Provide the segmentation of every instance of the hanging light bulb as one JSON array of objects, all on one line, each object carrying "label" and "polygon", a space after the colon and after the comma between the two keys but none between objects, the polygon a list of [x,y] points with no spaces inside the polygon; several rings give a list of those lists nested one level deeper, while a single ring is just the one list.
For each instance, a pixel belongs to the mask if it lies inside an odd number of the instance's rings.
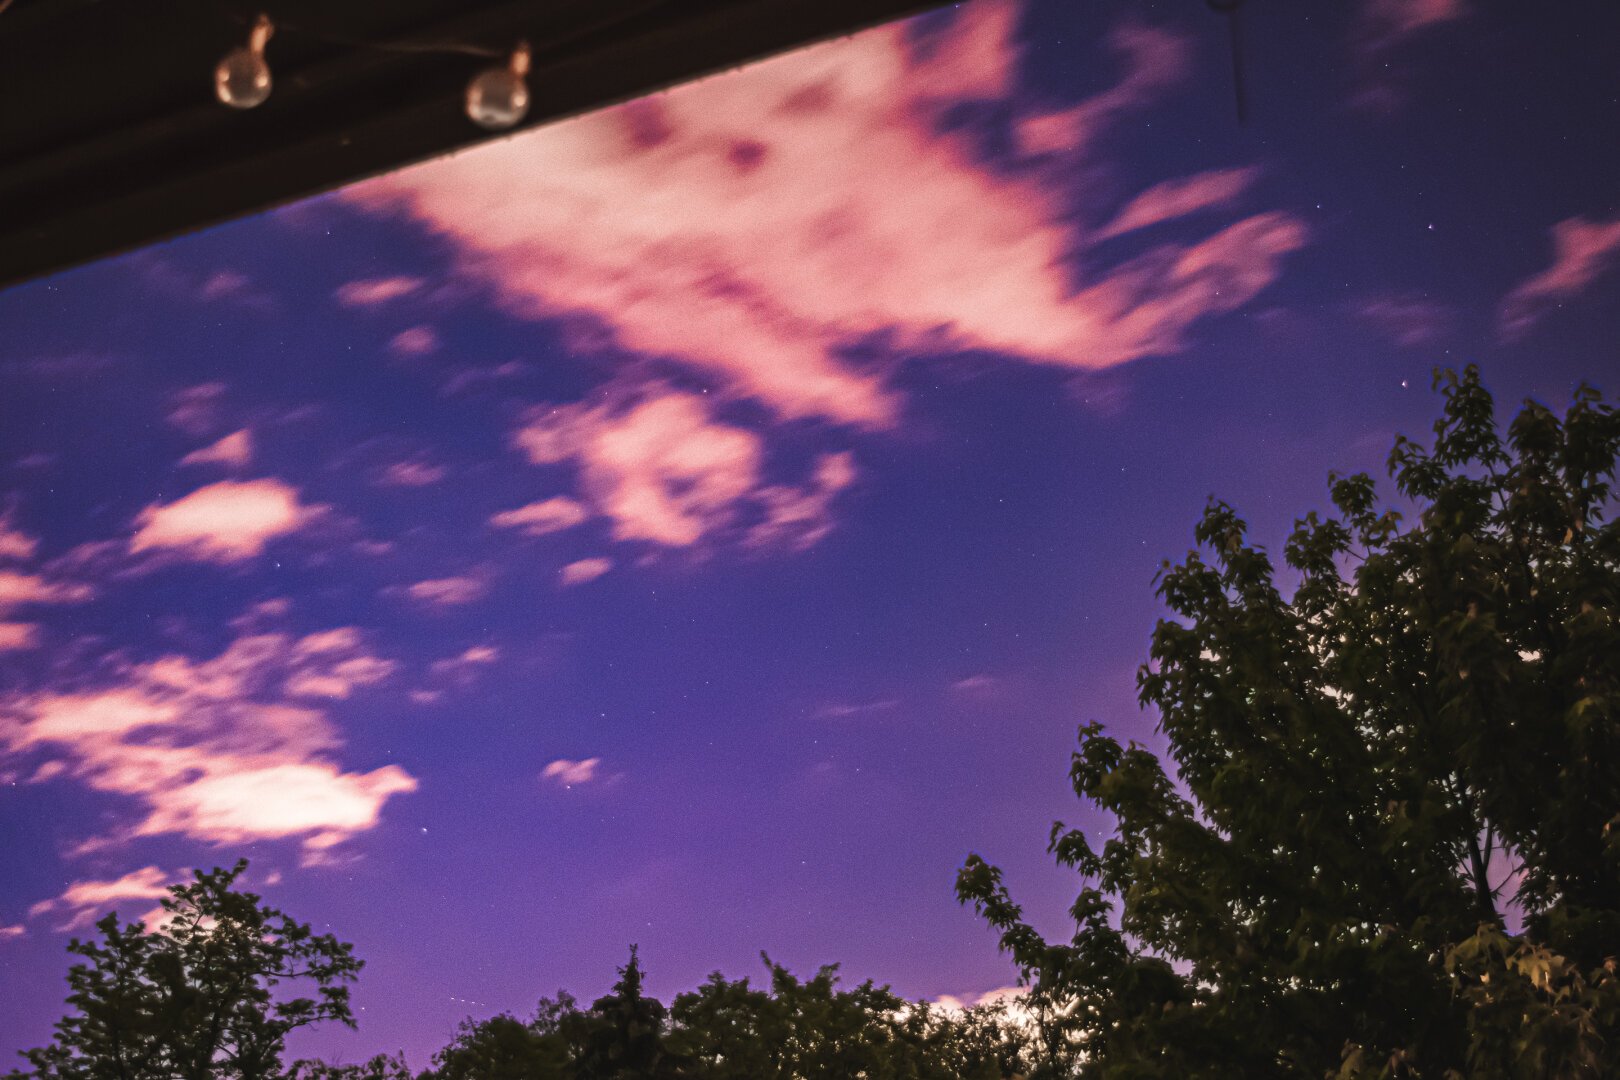
[{"label": "hanging light bulb", "polygon": [[260,14],[253,27],[247,45],[232,50],[220,61],[215,70],[215,93],[220,102],[233,108],[248,109],[262,104],[270,94],[272,84],[271,73],[264,54],[266,45],[275,28],[266,14]]},{"label": "hanging light bulb", "polygon": [[507,64],[486,69],[471,80],[466,91],[466,113],[472,121],[487,129],[498,130],[511,127],[523,119],[529,109],[529,93],[526,80],[530,67],[530,51],[527,42],[521,42],[514,50]]}]

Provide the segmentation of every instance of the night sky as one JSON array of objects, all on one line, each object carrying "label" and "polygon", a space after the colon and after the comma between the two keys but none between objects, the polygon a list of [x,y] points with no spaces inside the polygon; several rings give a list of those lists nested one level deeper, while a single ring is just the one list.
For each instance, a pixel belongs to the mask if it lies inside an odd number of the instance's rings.
[{"label": "night sky", "polygon": [[999,864],[1040,927],[1059,934],[1076,884],[1043,851],[1051,820],[1087,823],[1065,780],[1079,722],[1159,745],[1133,691],[1155,618],[1154,572],[1185,552],[1206,497],[1225,497],[1276,547],[1296,516],[1323,505],[1328,470],[1379,469],[1396,432],[1428,435],[1431,368],[1477,361],[1505,411],[1526,395],[1561,406],[1581,378],[1620,391],[1620,7],[1601,1],[1540,6],[1479,0],[1250,3],[1244,12],[1250,123],[1236,123],[1226,23],[1199,2],[1005,4],[982,0],[511,139],[0,295],[0,1054],[45,1041],[62,1007],[65,941],[110,907],[138,918],[188,869],[250,858],[249,882],[272,902],[357,945],[359,1029],[300,1038],[294,1049],[351,1059],[402,1048],[421,1066],[464,1016],[519,1011],[562,986],[590,1000],[637,942],[657,995],[760,970],[759,951],[802,971],[834,960],[909,997],[974,999],[1014,981],[991,933],[951,894],[956,867],[974,850]]}]

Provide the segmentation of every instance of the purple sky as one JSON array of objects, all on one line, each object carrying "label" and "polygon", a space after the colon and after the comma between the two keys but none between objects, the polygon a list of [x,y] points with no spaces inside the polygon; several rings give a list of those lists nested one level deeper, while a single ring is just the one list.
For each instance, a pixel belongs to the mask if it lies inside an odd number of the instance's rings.
[{"label": "purple sky", "polygon": [[1084,822],[1064,781],[1075,725],[1090,718],[1151,742],[1133,684],[1157,610],[1150,584],[1161,559],[1180,556],[1207,495],[1231,500],[1272,544],[1322,498],[1328,469],[1378,468],[1396,431],[1427,434],[1432,366],[1477,361],[1506,407],[1527,394],[1560,404],[1583,376],[1614,392],[1620,309],[1620,75],[1611,64],[1620,11],[1598,0],[1543,10],[1469,0],[1249,6],[1251,125],[1235,124],[1225,24],[1199,3],[981,3],[816,48],[0,295],[0,927],[0,1053],[44,1041],[57,1015],[68,934],[111,906],[135,918],[186,868],[252,858],[251,882],[276,903],[357,944],[361,1030],[304,1038],[296,1048],[350,1058],[403,1047],[420,1066],[463,1016],[527,1009],[557,987],[598,994],[636,941],[657,994],[758,971],[758,951],[803,970],[831,960],[910,996],[972,999],[1013,979],[989,932],[951,897],[954,871],[971,850],[998,862],[1039,924],[1058,933],[1075,885],[1043,853],[1051,819]]}]

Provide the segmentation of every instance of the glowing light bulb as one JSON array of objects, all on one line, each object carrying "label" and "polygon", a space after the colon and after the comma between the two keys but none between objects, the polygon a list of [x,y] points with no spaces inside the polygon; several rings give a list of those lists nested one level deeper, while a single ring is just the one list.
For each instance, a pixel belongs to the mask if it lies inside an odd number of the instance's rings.
[{"label": "glowing light bulb", "polygon": [[215,92],[219,101],[228,106],[240,109],[253,108],[263,103],[270,95],[272,84],[271,72],[264,55],[266,45],[274,29],[268,16],[260,14],[251,32],[248,44],[231,51],[220,61],[215,70]]},{"label": "glowing light bulb", "polygon": [[529,92],[526,81],[530,66],[530,52],[527,43],[520,43],[513,52],[507,65],[487,69],[471,79],[466,92],[466,113],[472,121],[487,129],[498,130],[513,126],[523,119],[529,108]]}]

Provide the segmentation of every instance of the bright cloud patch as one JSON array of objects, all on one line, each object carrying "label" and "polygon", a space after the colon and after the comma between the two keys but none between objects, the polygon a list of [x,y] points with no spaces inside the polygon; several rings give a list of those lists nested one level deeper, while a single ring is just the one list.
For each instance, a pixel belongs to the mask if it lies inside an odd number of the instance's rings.
[{"label": "bright cloud patch", "polygon": [[1503,337],[1510,340],[1522,337],[1551,309],[1582,292],[1620,257],[1620,218],[1605,222],[1572,217],[1553,226],[1554,260],[1551,266],[1520,284],[1505,297],[1500,308],[1500,329]]},{"label": "bright cloud patch", "polygon": [[473,603],[488,593],[488,582],[482,578],[471,576],[455,576],[443,578],[423,580],[404,587],[403,593],[415,602],[434,607],[452,607]]},{"label": "bright cloud patch", "polygon": [[334,757],[341,740],[323,711],[309,703],[348,696],[354,689],[379,682],[395,670],[392,662],[367,654],[357,631],[347,628],[296,638],[277,632],[243,634],[212,659],[198,660],[176,654],[138,665],[108,658],[109,677],[85,687],[18,694],[0,701],[0,757],[41,766],[36,776],[65,775],[96,791],[125,796],[141,811],[121,833],[125,837],[177,834],[222,845],[301,836],[306,847],[321,850],[374,826],[388,797],[416,789],[416,780],[395,764],[362,773],[346,772]]},{"label": "bright cloud patch", "polygon": [[[1150,104],[1189,67],[1182,43],[1162,32],[1136,26],[1113,35],[1125,69],[1117,84],[1063,112],[1033,113],[1016,101],[1015,7],[983,0],[964,9],[948,29],[918,43],[899,25],[814,47],[649,99],[547,127],[351,188],[344,196],[374,210],[407,214],[452,242],[461,272],[489,286],[513,310],[528,317],[586,316],[609,329],[621,347],[696,368],[731,393],[753,397],[781,416],[881,427],[895,422],[899,397],[878,375],[847,364],[842,347],[882,331],[899,347],[982,348],[1044,364],[1091,370],[1177,350],[1195,320],[1240,306],[1277,277],[1281,258],[1304,243],[1304,227],[1285,213],[1259,213],[1190,240],[1167,239],[1119,264],[1089,253],[1105,231],[1074,226],[1063,187],[1092,154],[1095,134],[1125,113]],[[1238,169],[1154,187],[1106,229],[1107,236],[1232,200],[1248,181]],[[957,104],[1003,102],[1017,118],[1012,135],[1021,157],[991,166],[961,134],[943,133],[943,119]],[[650,513],[619,516],[621,529],[680,544],[698,528],[689,512],[654,504]],[[715,450],[734,459],[703,472],[712,485],[735,483],[750,451],[735,439]]]},{"label": "bright cloud patch", "polygon": [[826,512],[831,496],[848,483],[853,468],[846,454],[824,457],[809,489],[763,484],[763,441],[756,433],[714,419],[708,403],[701,395],[657,386],[626,404],[556,406],[536,410],[514,436],[514,443],[536,464],[576,463],[582,490],[593,509],[612,520],[615,539],[686,548],[743,520],[745,510],[764,516],[751,535],[760,543],[783,541],[811,544],[830,528]]},{"label": "bright cloud patch", "polygon": [[107,912],[126,901],[160,899],[168,895],[169,875],[156,866],[150,865],[112,880],[83,880],[74,882],[60,896],[36,903],[28,910],[31,918],[53,913],[68,914],[68,921],[58,928],[62,930],[74,930],[89,924]]},{"label": "bright cloud patch", "polygon": [[490,523],[496,527],[517,529],[531,536],[539,536],[567,529],[584,522],[589,516],[589,512],[579,501],[563,496],[558,496],[535,502],[511,510],[499,512],[491,517]]},{"label": "bright cloud patch", "polygon": [[275,478],[249,481],[222,481],[197,490],[173,502],[151,504],[136,517],[137,530],[130,542],[130,551],[171,550],[198,559],[221,562],[239,562],[260,555],[269,541],[296,531],[313,519],[316,509],[300,502],[297,490]]},{"label": "bright cloud patch", "polygon": [[209,445],[193,452],[181,459],[180,465],[220,465],[228,467],[241,468],[250,463],[253,451],[251,431],[244,429],[228,435]]},{"label": "bright cloud patch", "polygon": [[356,280],[341,286],[336,293],[336,298],[343,306],[366,307],[379,305],[415,293],[424,283],[415,277],[396,276],[383,278]]},{"label": "bright cloud patch", "polygon": [[0,559],[26,560],[32,557],[37,547],[37,540],[12,525],[10,521],[0,517]]},{"label": "bright cloud patch", "polygon": [[463,685],[470,684],[477,676],[478,672],[496,663],[500,658],[500,650],[492,645],[471,646],[458,655],[435,661],[430,666],[429,671],[434,677]]},{"label": "bright cloud patch", "polygon": [[0,622],[0,652],[32,648],[38,643],[38,628],[36,624],[16,622]]},{"label": "bright cloud patch", "polygon": [[614,564],[611,559],[603,557],[591,557],[566,564],[559,573],[560,584],[565,587],[583,584],[597,579],[609,572]]},{"label": "bright cloud patch", "polygon": [[1259,170],[1251,167],[1206,172],[1157,184],[1135,197],[1108,223],[1098,230],[1098,239],[1120,235],[1200,212],[1217,209],[1231,204],[1243,194],[1258,175]]},{"label": "bright cloud patch", "polygon": [[[0,570],[0,653],[35,648],[39,643],[40,627],[33,622],[13,621],[9,618],[16,608],[81,602],[92,598],[93,590],[85,584],[55,580],[22,568]],[[14,527],[5,518],[0,518],[0,559],[24,563],[33,557],[38,547],[37,541]]]},{"label": "bright cloud patch", "polygon": [[587,783],[600,777],[601,758],[594,757],[576,761],[565,759],[553,760],[542,769],[541,778],[566,787]]}]

